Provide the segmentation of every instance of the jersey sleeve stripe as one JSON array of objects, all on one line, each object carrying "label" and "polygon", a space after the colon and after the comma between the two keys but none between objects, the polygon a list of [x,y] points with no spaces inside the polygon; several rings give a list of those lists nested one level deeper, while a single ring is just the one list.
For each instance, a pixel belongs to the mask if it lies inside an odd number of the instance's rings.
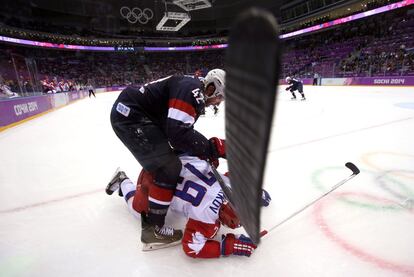
[{"label": "jersey sleeve stripe", "polygon": [[149,196],[148,199],[151,202],[161,205],[167,206],[171,204],[171,201],[163,201],[153,198]]},{"label": "jersey sleeve stripe", "polygon": [[188,114],[190,116],[194,118],[196,117],[196,111],[194,107],[190,104],[189,103],[179,99],[174,98],[169,100],[169,108],[172,109],[170,108],[176,109]]},{"label": "jersey sleeve stripe", "polygon": [[181,110],[173,108],[169,108],[168,114],[168,118],[169,118],[183,122],[183,123],[193,125],[195,122],[195,118],[189,114]]}]

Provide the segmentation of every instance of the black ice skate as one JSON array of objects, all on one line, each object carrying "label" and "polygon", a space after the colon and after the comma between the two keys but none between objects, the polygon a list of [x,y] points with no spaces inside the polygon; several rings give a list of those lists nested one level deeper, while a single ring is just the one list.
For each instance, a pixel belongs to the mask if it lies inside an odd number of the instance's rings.
[{"label": "black ice skate", "polygon": [[124,180],[128,178],[123,170],[122,172],[118,166],[111,180],[108,184],[105,190],[105,191],[108,195],[112,195],[112,193],[117,190],[118,190],[118,195],[122,197],[123,195],[121,190],[120,185]]},{"label": "black ice skate", "polygon": [[302,96],[301,101],[305,101],[306,99],[307,98],[303,97]]}]

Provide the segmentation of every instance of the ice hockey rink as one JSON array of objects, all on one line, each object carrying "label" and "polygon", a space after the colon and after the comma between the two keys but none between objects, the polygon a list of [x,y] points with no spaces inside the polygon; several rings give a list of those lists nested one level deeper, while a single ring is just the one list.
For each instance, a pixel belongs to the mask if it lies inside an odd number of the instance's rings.
[{"label": "ice hockey rink", "polygon": [[[107,196],[103,190],[118,165],[135,181],[141,167],[112,131],[109,120],[110,109],[119,92],[97,94],[97,98],[87,98],[6,130],[0,133],[0,276],[28,276],[32,277],[57,276],[316,276],[414,276],[414,87],[319,87],[305,86],[307,101],[291,101],[289,93],[280,88],[266,169],[264,186],[272,196],[271,205],[262,209],[262,229],[269,229],[328,190],[351,173],[344,165],[348,161],[356,164],[361,170],[360,174],[308,209],[263,237],[262,242],[250,258],[234,256],[211,260],[193,259],[186,256],[180,246],[149,252],[141,252],[140,221],[129,214],[123,199],[117,195]],[[210,109],[194,126],[207,137],[224,137],[224,108],[215,117]],[[184,220],[173,221],[176,215],[171,215],[170,221],[177,227],[183,227]],[[219,170],[226,171],[226,165],[223,159]],[[228,233],[228,229],[222,228],[221,233]],[[235,233],[244,233],[241,228]]]}]

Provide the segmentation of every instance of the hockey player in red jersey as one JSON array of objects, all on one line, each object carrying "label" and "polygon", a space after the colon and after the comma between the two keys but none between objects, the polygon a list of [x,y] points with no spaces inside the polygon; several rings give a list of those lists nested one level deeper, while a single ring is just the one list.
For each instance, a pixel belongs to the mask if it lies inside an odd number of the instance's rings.
[{"label": "hockey player in red jersey", "polygon": [[172,230],[164,225],[165,217],[174,194],[182,167],[181,162],[173,150],[187,153],[197,156],[201,156],[212,161],[225,157],[225,153],[219,149],[219,139],[208,139],[196,130],[193,126],[206,106],[217,105],[224,100],[225,78],[225,72],[220,69],[212,69],[202,82],[197,78],[181,76],[171,76],[151,82],[140,87],[129,87],[122,91],[112,108],[110,119],[114,132],[130,151],[145,170],[153,174],[156,189],[150,190],[149,210],[144,219],[141,241],[148,243],[158,241],[158,243],[167,245],[181,240],[183,233],[179,230]]},{"label": "hockey player in red jersey", "polygon": [[[211,164],[197,157],[184,155],[179,157],[183,165],[177,187],[170,208],[174,211],[187,217],[187,221],[182,242],[182,247],[186,255],[195,258],[215,258],[232,255],[250,256],[257,247],[246,235],[237,235],[230,233],[223,235],[220,241],[214,239],[222,224],[233,229],[240,227],[240,222],[225,196],[219,184],[211,171]],[[124,197],[130,210],[134,213],[146,214],[148,210],[148,198],[151,190],[157,189],[151,174],[143,170],[140,175],[136,187],[123,171],[118,171],[106,188],[106,192],[110,194],[119,189]],[[271,199],[269,194],[263,189],[262,200],[263,207],[269,205]],[[144,243],[143,250],[151,250],[159,248],[156,243],[151,245]],[[223,180],[228,183],[228,178],[222,174]]]}]

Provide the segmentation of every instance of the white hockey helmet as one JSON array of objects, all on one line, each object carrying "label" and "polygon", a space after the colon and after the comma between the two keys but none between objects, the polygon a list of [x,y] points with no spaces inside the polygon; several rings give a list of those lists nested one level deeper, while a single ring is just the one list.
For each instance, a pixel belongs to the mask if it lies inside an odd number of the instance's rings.
[{"label": "white hockey helmet", "polygon": [[287,76],[285,80],[288,84],[290,80],[291,80],[293,79],[289,76]]},{"label": "white hockey helmet", "polygon": [[206,98],[221,96],[224,98],[225,82],[225,71],[221,69],[214,69],[210,71],[209,71],[203,81],[206,88],[209,84],[213,83],[215,87],[214,93],[210,96]]}]

